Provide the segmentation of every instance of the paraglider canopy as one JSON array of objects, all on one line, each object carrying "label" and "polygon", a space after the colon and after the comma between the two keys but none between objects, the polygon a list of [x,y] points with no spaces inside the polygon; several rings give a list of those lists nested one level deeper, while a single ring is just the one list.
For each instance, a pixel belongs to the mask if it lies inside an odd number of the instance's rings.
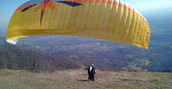
[{"label": "paraglider canopy", "polygon": [[7,41],[14,43],[17,42],[10,39],[14,39],[24,37],[42,35],[65,35],[78,36],[94,38],[117,42],[129,44],[145,48],[146,50],[148,47],[150,36],[150,29],[148,23],[144,17],[138,12],[124,3],[113,0],[31,0],[26,3],[22,5],[16,10],[11,19],[9,23],[7,34]]}]

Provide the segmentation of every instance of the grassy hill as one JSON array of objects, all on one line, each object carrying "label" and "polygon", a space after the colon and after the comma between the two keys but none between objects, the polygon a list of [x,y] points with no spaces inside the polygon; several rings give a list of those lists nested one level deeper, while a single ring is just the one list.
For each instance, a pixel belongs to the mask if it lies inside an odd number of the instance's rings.
[{"label": "grassy hill", "polygon": [[87,81],[87,74],[86,70],[79,69],[77,70],[73,70],[57,71],[52,73],[46,72],[42,72],[38,73],[24,70],[0,70],[0,89],[172,89],[172,74],[170,73],[150,72],[132,72],[122,71],[116,72],[106,71],[102,71],[98,70],[96,76],[96,80],[95,82],[91,82]]}]

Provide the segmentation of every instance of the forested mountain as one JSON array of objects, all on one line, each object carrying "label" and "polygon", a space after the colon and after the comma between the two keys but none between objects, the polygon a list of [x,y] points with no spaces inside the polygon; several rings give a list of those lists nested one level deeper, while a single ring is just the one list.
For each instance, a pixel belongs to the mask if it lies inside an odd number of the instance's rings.
[{"label": "forested mountain", "polygon": [[[10,44],[5,42],[5,40],[1,40],[0,49],[0,69],[2,68],[13,69],[17,69],[34,70],[52,71],[58,70],[71,69],[73,69],[80,68],[82,65],[79,61],[74,59],[75,58],[70,58],[70,57],[71,56],[66,53],[57,53],[60,55],[56,56],[50,55],[42,53],[43,52],[37,52],[29,49],[23,48],[25,47]],[[67,55],[68,57],[66,57]]]}]

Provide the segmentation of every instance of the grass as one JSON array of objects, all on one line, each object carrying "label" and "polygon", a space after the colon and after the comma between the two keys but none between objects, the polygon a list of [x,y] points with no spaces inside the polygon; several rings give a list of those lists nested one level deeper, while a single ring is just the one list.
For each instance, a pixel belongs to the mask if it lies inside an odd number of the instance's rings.
[{"label": "grass", "polygon": [[96,80],[95,82],[91,82],[87,81],[87,71],[80,69],[78,70],[74,70],[58,71],[53,73],[43,72],[37,73],[24,70],[0,70],[0,89],[172,89],[172,75],[171,73],[151,72],[133,72],[121,71],[117,72],[103,71],[99,71],[98,69],[96,76]]}]

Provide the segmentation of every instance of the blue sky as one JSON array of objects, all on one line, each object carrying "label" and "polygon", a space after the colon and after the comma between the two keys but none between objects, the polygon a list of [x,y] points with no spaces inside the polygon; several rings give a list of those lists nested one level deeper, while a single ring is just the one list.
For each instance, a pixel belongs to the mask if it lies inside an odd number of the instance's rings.
[{"label": "blue sky", "polygon": [[[172,13],[172,0],[123,0],[123,1],[136,9],[144,15],[145,14],[156,13],[154,14],[158,13],[156,14],[161,15],[168,13]],[[10,19],[12,15],[17,8],[24,3],[28,1],[29,0],[1,0],[0,11],[1,12],[0,17],[0,30],[4,29],[6,30]]]}]

